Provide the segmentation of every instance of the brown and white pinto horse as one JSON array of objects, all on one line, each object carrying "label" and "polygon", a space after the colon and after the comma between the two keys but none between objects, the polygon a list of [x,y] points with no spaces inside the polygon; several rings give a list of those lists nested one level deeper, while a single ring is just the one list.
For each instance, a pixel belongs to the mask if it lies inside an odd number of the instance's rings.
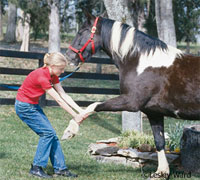
[{"label": "brown and white pinto horse", "polygon": [[191,120],[200,120],[200,57],[184,54],[182,51],[167,45],[160,40],[149,36],[125,24],[101,17],[97,18],[87,13],[87,20],[77,34],[66,54],[71,63],[78,65],[80,61],[88,60],[92,55],[92,54],[102,48],[113,60],[119,70],[120,84],[120,89],[121,95],[115,98],[110,99],[96,106],[95,111],[129,111],[134,112],[141,111],[146,114],[150,122],[152,129],[158,154],[158,168],[156,173],[162,173],[169,174],[169,166],[164,151],[165,144],[164,133],[164,116],[168,116],[176,118]]}]

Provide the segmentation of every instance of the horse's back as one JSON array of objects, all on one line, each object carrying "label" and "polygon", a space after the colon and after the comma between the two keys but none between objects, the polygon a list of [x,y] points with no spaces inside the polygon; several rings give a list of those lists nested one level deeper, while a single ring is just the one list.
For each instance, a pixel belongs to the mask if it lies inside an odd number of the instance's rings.
[{"label": "horse's back", "polygon": [[163,80],[163,82],[159,84],[158,92],[152,96],[150,100],[145,107],[148,110],[163,113],[164,115],[168,115],[174,117],[185,119],[200,119],[200,57],[189,55],[183,55],[175,60],[173,65],[163,71],[163,73],[160,73]]}]

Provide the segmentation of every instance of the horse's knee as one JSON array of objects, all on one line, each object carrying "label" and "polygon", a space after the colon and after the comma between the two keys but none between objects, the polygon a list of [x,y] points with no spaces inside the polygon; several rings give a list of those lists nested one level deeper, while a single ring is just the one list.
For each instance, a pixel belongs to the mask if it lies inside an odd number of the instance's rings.
[{"label": "horse's knee", "polygon": [[157,151],[160,151],[164,149],[165,147],[165,143],[164,134],[159,130],[155,130],[154,128],[154,139]]},{"label": "horse's knee", "polygon": [[155,143],[157,151],[159,151],[164,150],[165,146],[165,141],[160,139],[156,140],[155,138]]}]

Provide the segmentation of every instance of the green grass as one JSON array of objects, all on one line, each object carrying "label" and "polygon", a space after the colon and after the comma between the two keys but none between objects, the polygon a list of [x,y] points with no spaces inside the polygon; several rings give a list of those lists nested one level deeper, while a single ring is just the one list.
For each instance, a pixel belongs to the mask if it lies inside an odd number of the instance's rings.
[{"label": "green grass", "polygon": [[[122,165],[98,163],[96,160],[91,159],[87,153],[88,145],[102,139],[106,139],[119,136],[121,133],[121,113],[109,113],[101,112],[90,116],[81,126],[79,135],[68,141],[60,141],[65,155],[67,165],[71,171],[79,175],[78,180],[136,180],[144,179],[141,175],[141,170],[128,167]],[[38,136],[33,133],[16,115],[13,106],[0,106],[0,174],[1,180],[25,180],[29,179],[31,180],[38,179],[29,175],[30,163],[31,165],[36,149],[38,140]],[[43,109],[56,130],[58,137],[61,137],[63,132],[71,118],[65,111],[58,107],[48,107]],[[143,168],[145,175],[156,170],[156,165],[153,165]],[[49,174],[52,174],[53,170],[50,161],[46,169]],[[192,179],[198,179],[198,176],[193,176]],[[144,121],[146,128],[149,124],[145,121]],[[65,178],[56,178],[60,180]],[[173,123],[173,120],[169,121]]]},{"label": "green grass", "polygon": [[[80,180],[92,179],[100,179],[98,180],[107,179],[128,179],[130,176],[131,180],[135,177],[140,176],[139,170],[134,170],[130,167],[125,167],[121,165],[105,164],[97,163],[95,160],[91,159],[87,153],[88,146],[89,144],[101,139],[105,139],[118,136],[121,130],[121,115],[119,114],[100,113],[91,116],[85,121],[81,127],[80,134],[71,140],[69,141],[61,141],[62,146],[66,159],[66,163],[71,171],[78,174]],[[37,179],[30,176],[29,171],[36,148],[38,140],[38,136],[33,133],[15,114],[14,107],[12,106],[1,106],[0,111],[0,132],[1,130],[0,139],[0,180],[18,180]],[[61,137],[63,132],[67,125],[71,117],[60,108],[56,107],[52,107],[50,108],[44,108],[44,110],[56,131],[58,136]],[[53,170],[49,161],[47,172],[51,174]]]},{"label": "green grass", "polygon": [[[68,166],[71,171],[77,173],[80,180],[130,180],[135,179],[139,180],[142,179],[140,169],[135,169],[121,165],[111,164],[101,164],[90,158],[87,153],[88,145],[95,142],[96,140],[112,138],[121,135],[121,115],[118,113],[107,113],[103,112],[91,116],[82,124],[80,134],[71,140],[67,141],[61,142]],[[38,138],[26,125],[22,123],[16,115],[13,106],[0,106],[0,180],[18,180],[37,179],[30,176],[28,173],[37,146]],[[64,130],[68,124],[71,117],[60,108],[58,107],[46,107],[44,110],[56,131],[59,137],[61,137]],[[80,86],[108,88],[119,88],[119,81],[101,81],[89,80],[89,81],[78,79],[68,79],[63,82],[63,86]],[[32,69],[37,68],[39,62],[20,59],[6,58],[0,57],[0,67],[6,67],[27,68]],[[108,95],[70,94],[74,100],[83,100],[88,99],[96,101],[102,101],[108,99],[113,96]],[[0,75],[0,82],[15,83],[21,84],[25,77],[26,76]],[[91,65],[85,64],[78,72],[96,72],[95,65]],[[165,118],[165,130],[169,133],[169,124],[174,124],[182,121],[170,118]],[[0,98],[13,98],[16,96],[16,92],[0,91]],[[117,69],[112,65],[102,67],[102,73],[117,73]],[[144,132],[148,134],[152,134],[148,120],[143,120],[143,126]],[[156,165],[152,165],[151,167],[144,167],[145,174],[156,171]],[[49,162],[47,169],[48,173],[52,173],[53,170]],[[196,175],[190,179],[199,179]],[[71,71],[70,66],[65,69]]]}]

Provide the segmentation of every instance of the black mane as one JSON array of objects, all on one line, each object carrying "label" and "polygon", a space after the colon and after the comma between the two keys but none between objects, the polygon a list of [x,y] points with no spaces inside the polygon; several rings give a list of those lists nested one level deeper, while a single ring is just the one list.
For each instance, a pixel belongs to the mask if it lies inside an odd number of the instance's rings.
[{"label": "black mane", "polygon": [[102,18],[101,25],[101,35],[103,42],[103,48],[108,49],[110,48],[111,30],[113,25],[115,21],[113,20],[108,19],[104,18]]},{"label": "black mane", "polygon": [[[165,50],[167,50],[167,44],[157,38],[153,37],[150,36],[136,29],[135,28],[135,33],[133,39],[133,47],[131,48],[129,53],[133,55],[146,53],[149,54],[151,50],[152,51],[154,52],[156,48],[159,48],[164,51]],[[101,25],[101,35],[103,43],[103,48],[108,49],[110,49],[110,42],[111,38],[112,28],[115,21],[110,19],[102,18]],[[123,41],[125,38],[129,29],[132,27],[126,24],[122,24],[122,28],[120,42],[120,44],[119,48],[122,45]]]},{"label": "black mane", "polygon": [[138,47],[136,49],[136,51],[139,50],[141,54],[142,53],[146,53],[149,54],[151,50],[152,51],[154,52],[156,48],[159,48],[164,51],[165,50],[167,50],[167,44],[157,38],[153,37],[150,36],[138,30],[135,30],[134,41],[133,39],[134,43],[134,47]]}]

